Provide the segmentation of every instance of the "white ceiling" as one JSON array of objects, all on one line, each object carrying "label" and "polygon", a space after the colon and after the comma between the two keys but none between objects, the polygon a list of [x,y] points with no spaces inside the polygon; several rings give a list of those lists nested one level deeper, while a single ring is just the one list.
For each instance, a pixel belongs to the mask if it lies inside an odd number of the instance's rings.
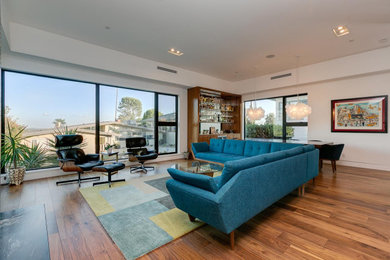
[{"label": "white ceiling", "polygon": [[[7,2],[7,16],[10,21],[26,25],[123,52],[231,81],[235,81],[286,70],[296,66],[296,56],[300,56],[300,66],[306,65],[383,47],[390,46],[390,0],[238,0],[200,0],[196,1],[184,0],[2,0]],[[348,26],[351,34],[338,38],[333,35],[332,28],[340,24]],[[172,55],[166,51],[171,48],[177,48],[185,53],[179,57]],[[277,55],[272,60],[264,57],[270,54]],[[379,42],[386,37],[388,42]]]}]

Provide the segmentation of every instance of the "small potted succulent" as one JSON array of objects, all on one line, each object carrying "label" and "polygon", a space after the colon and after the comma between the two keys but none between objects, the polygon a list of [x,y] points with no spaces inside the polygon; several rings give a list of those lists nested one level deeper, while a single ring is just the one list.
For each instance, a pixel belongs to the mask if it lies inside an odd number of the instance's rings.
[{"label": "small potted succulent", "polygon": [[23,162],[25,157],[29,150],[29,147],[24,144],[24,138],[22,134],[26,127],[19,129],[12,129],[8,121],[8,132],[2,135],[4,139],[3,144],[1,148],[1,168],[5,167],[6,171],[8,172],[9,180],[10,184],[20,185],[23,181],[25,175],[26,169]]}]

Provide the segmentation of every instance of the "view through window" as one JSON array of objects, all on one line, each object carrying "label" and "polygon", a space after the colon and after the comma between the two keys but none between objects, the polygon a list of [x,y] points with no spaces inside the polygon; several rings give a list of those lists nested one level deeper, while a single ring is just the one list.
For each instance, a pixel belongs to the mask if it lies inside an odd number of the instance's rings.
[{"label": "view through window", "polygon": [[[161,154],[177,152],[177,96],[117,87],[95,84],[8,71],[4,71],[3,75],[4,85],[4,116],[5,126],[10,125],[12,132],[23,129],[24,143],[29,147],[28,153],[24,159],[25,165],[28,170],[58,166],[57,157],[55,153],[54,142],[55,135],[64,134],[81,134],[84,140],[81,148],[87,153],[103,152],[108,145],[112,146],[113,150],[119,152],[120,158],[127,158],[125,141],[126,137],[145,137],[147,141],[147,149],[156,150]],[[96,97],[97,89],[99,94],[99,109],[96,111]],[[99,114],[100,122],[95,121],[97,111]],[[96,135],[96,122],[99,128],[98,139]],[[158,117],[155,116],[155,109],[158,109]],[[157,132],[159,139],[154,138]],[[4,132],[9,127],[5,127]]]},{"label": "view through window", "polygon": [[[244,105],[245,107],[245,139],[254,139],[258,140],[265,139],[279,139],[302,140],[307,140],[307,118],[300,120],[293,120],[288,117],[285,112],[285,105],[298,102],[298,97],[299,96],[287,96],[285,97],[280,97],[265,99],[254,101],[246,101]],[[246,112],[251,106],[264,109],[265,113],[264,117],[259,120],[250,120],[247,116]],[[307,104],[307,94],[301,94],[299,97],[299,102]]]}]

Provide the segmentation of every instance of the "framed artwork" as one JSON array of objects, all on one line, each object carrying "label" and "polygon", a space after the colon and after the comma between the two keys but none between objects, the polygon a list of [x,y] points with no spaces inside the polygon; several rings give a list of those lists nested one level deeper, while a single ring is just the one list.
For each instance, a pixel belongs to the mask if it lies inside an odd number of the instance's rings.
[{"label": "framed artwork", "polygon": [[377,133],[387,133],[387,117],[388,95],[382,96],[367,97],[333,100],[331,102],[332,119],[331,126],[331,132],[354,132]]},{"label": "framed artwork", "polygon": [[215,134],[216,132],[216,128],[214,127],[210,127],[209,130],[210,134]]}]

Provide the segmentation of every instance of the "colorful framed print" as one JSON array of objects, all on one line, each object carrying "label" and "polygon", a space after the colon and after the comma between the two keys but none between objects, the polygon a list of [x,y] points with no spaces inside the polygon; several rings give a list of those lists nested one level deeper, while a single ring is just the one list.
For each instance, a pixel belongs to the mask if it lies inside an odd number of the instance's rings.
[{"label": "colorful framed print", "polygon": [[388,95],[383,96],[365,97],[357,98],[334,100],[331,101],[332,120],[331,125],[331,132],[354,132],[377,133],[387,133],[387,115]]}]

